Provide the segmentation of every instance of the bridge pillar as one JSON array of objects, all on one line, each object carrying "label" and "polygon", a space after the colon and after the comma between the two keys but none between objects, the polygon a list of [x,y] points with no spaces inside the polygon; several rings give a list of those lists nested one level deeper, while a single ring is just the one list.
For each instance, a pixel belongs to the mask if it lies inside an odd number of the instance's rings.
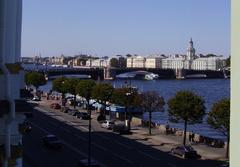
[{"label": "bridge pillar", "polygon": [[111,76],[111,74],[109,66],[105,67],[104,68],[104,80],[109,80],[113,79]]},{"label": "bridge pillar", "polygon": [[175,73],[176,77],[176,79],[185,79],[185,78],[184,74],[183,69],[176,69]]}]

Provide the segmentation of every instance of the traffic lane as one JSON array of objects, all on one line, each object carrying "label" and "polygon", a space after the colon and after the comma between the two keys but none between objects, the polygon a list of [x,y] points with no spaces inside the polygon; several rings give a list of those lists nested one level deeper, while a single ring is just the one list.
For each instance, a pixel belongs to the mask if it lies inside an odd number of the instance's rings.
[{"label": "traffic lane", "polygon": [[58,151],[49,149],[44,146],[42,142],[42,138],[46,133],[40,129],[37,128],[33,126],[33,128],[31,132],[23,136],[24,158],[23,156],[24,161],[26,160],[32,166],[37,167],[56,166],[67,167],[72,166],[76,166],[77,162],[84,157],[78,154],[67,147],[65,146],[60,150]]},{"label": "traffic lane", "polygon": [[[56,135],[61,139],[75,148],[79,150],[84,153],[85,153],[85,157],[87,157],[88,149],[88,133],[84,132],[76,133],[72,131],[74,128],[61,122],[53,118],[47,117],[49,116],[46,117],[40,113],[39,113],[34,117],[38,119],[31,119],[33,125],[34,125],[38,128],[47,129],[49,133],[55,134]],[[100,162],[104,159],[104,164],[109,167],[114,166],[118,167],[129,166],[128,162],[121,161],[116,157],[110,157],[110,160],[109,157],[110,153],[106,154],[103,153],[104,149],[104,147],[97,145],[93,143],[92,148],[92,157],[93,157]],[[50,122],[48,121],[54,122],[51,124],[45,123],[41,123],[43,119],[46,122]],[[119,161],[117,165],[116,166],[116,161]],[[66,128],[67,126],[71,128],[68,129]],[[51,126],[51,125],[55,125],[56,126]]]},{"label": "traffic lane", "polygon": [[[199,162],[195,160],[190,161],[192,160],[186,161],[188,160],[182,160],[181,158],[177,158],[174,156],[169,155],[165,153],[134,141],[130,140],[120,136],[113,133],[104,133],[99,136],[105,137],[99,141],[101,142],[99,142],[94,140],[95,139],[102,138],[98,136],[94,137],[95,132],[93,132],[93,141],[94,141],[93,146],[97,147],[98,146],[97,150],[106,151],[106,149],[111,151],[111,153],[114,148],[117,148],[117,152],[118,153],[114,152],[113,156],[118,156],[119,159],[127,159],[132,162],[139,162],[139,158],[140,156],[142,163],[147,162],[149,166],[149,162],[153,162],[153,164],[155,164],[154,160],[157,161],[164,161],[167,166],[167,162],[177,162],[178,166],[180,166],[179,164],[183,164],[181,166],[190,166],[195,165],[195,166],[199,164]],[[73,128],[68,125],[65,124],[61,125],[68,129],[67,131],[70,131],[77,136],[80,131],[77,129]],[[120,142],[122,146],[124,145],[129,146],[137,145],[133,147],[138,148],[137,153],[136,150],[128,151],[130,150],[125,150],[121,147],[119,145]],[[200,163],[209,166],[213,166],[203,161]],[[87,135],[83,133],[78,136],[83,136],[87,139]],[[116,142],[117,140],[118,144],[114,143],[112,142]],[[50,118],[53,119],[52,121],[56,120],[54,118]],[[47,119],[51,119],[48,117],[47,115]],[[127,141],[124,144],[123,141]],[[158,157],[162,157],[160,158],[158,160]],[[171,164],[171,166],[173,165],[175,164]],[[104,147],[101,146],[104,145]],[[100,148],[105,148],[103,149]]]},{"label": "traffic lane", "polygon": [[[128,164],[124,165],[125,166],[133,166],[131,165],[141,163],[144,166],[149,166],[151,163],[151,167],[159,163],[153,161],[166,161],[166,158],[163,160],[148,154],[144,153],[144,151],[138,152],[135,149],[131,150],[125,150],[128,148],[127,145],[132,145],[133,141],[122,137],[119,135],[112,133],[107,133],[111,136],[109,137],[104,137],[103,139],[100,137],[107,136],[98,132],[96,136],[95,135],[96,131],[92,133],[93,147],[93,155],[96,154],[98,158],[103,156],[104,159],[106,159],[106,155],[105,157],[104,154],[108,155],[112,155],[111,158],[117,158],[120,163],[124,162]],[[86,141],[79,142],[79,141],[76,136],[87,139],[88,138],[88,134],[80,131],[68,125],[64,124],[61,122],[58,123],[62,125],[58,125],[58,128],[54,127],[47,127],[50,129],[66,140],[71,143],[75,143],[76,147],[83,146],[80,148],[85,150],[83,151],[87,151],[87,144],[83,144],[81,143]],[[54,122],[58,121],[53,118],[48,117],[39,112],[38,118],[39,118],[41,114],[43,118],[49,120],[46,122]],[[128,142],[126,144],[119,145],[123,139],[127,140]],[[67,134],[74,134],[74,137],[67,137]],[[139,148],[143,145],[138,143],[136,147],[137,148]],[[158,150],[155,151],[157,151],[156,155],[162,154],[165,155],[162,153],[160,154]],[[152,150],[151,154],[155,154]],[[105,154],[104,151],[109,151]],[[46,124],[44,124],[44,126],[49,126]],[[116,143],[116,138],[113,137],[117,137],[117,141]],[[125,145],[126,149],[122,146]],[[109,159],[109,156],[107,156],[107,159]],[[140,163],[139,160],[139,159],[141,159]],[[145,150],[145,147],[144,149],[141,150]],[[107,161],[104,162],[107,163]]]}]

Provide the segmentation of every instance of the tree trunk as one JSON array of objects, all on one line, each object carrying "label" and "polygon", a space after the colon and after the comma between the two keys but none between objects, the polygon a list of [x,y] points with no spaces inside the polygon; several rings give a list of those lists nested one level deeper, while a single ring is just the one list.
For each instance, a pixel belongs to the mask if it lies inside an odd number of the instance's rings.
[{"label": "tree trunk", "polygon": [[74,110],[76,107],[76,94],[74,94]]},{"label": "tree trunk", "polygon": [[152,113],[153,112],[149,111],[149,135],[151,135],[151,127],[152,117]]},{"label": "tree trunk", "polygon": [[186,145],[186,138],[187,124],[187,120],[184,120],[184,132],[183,145]]},{"label": "tree trunk", "polygon": [[229,147],[230,137],[228,133],[227,140],[227,144],[226,149],[225,158],[229,158]]}]

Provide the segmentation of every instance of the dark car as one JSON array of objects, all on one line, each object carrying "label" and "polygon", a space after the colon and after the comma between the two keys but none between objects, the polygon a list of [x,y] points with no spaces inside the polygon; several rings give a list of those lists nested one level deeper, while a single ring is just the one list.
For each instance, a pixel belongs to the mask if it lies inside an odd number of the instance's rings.
[{"label": "dark car", "polygon": [[174,154],[176,154],[182,156],[184,158],[197,158],[200,156],[196,153],[198,152],[192,148],[192,147],[188,145],[184,146],[184,145],[182,146],[178,146],[174,148],[171,149],[171,153]]},{"label": "dark car", "polygon": [[69,110],[72,110],[67,107],[62,107],[61,110],[61,112],[66,113],[68,113]]},{"label": "dark car", "polygon": [[[78,167],[89,167],[88,164],[88,159],[82,159],[84,160],[80,160],[78,163]],[[90,163],[90,167],[101,167],[100,164],[93,160],[91,160]]]},{"label": "dark car", "polygon": [[52,103],[50,106],[50,108],[55,109],[61,109],[61,105],[57,103]]},{"label": "dark car", "polygon": [[76,118],[87,120],[91,119],[90,118],[90,115],[88,113],[84,112],[78,112],[76,113],[75,114]]},{"label": "dark car", "polygon": [[75,116],[76,114],[76,113],[80,112],[76,109],[69,109],[67,113],[70,115],[71,115]]},{"label": "dark car", "polygon": [[117,124],[115,125],[114,125],[112,129],[114,133],[115,132],[121,134],[131,134],[131,132],[127,126],[124,125],[126,124]]},{"label": "dark car", "polygon": [[59,149],[62,147],[62,142],[54,135],[47,135],[43,137],[43,141],[44,145],[50,148]]}]

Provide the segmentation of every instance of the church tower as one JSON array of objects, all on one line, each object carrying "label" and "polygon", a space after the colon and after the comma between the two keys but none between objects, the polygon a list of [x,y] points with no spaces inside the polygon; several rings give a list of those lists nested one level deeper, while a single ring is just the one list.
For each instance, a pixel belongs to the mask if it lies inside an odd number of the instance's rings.
[{"label": "church tower", "polygon": [[186,59],[189,60],[193,60],[195,55],[195,50],[193,46],[193,42],[191,37],[189,44],[189,46],[187,50],[187,55]]}]

